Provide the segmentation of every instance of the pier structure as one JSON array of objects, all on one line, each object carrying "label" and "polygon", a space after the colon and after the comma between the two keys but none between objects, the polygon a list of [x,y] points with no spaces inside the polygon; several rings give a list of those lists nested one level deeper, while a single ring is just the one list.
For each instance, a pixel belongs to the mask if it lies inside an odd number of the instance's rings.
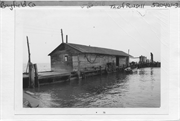
[{"label": "pier structure", "polygon": [[23,86],[24,88],[31,87],[29,88],[39,87],[39,85],[54,83],[59,82],[68,81],[75,78],[81,79],[82,78],[86,78],[87,76],[100,74],[106,74],[114,72],[123,72],[126,68],[130,67],[131,69],[135,68],[152,67],[160,67],[160,63],[158,62],[154,62],[153,59],[153,55],[151,52],[151,62],[147,61],[146,57],[141,55],[139,58],[139,63],[129,63],[129,58],[133,58],[134,57],[129,54],[129,50],[128,49],[128,54],[122,51],[118,50],[111,49],[84,45],[71,43],[68,43],[68,35],[66,35],[66,43],[64,42],[63,33],[62,29],[61,28],[62,42],[59,46],[58,46],[51,52],[49,53],[51,64],[51,71],[43,72],[38,72],[38,70],[37,65],[32,63],[31,61],[30,54],[30,50],[29,46],[28,37],[27,38],[28,51],[29,59],[28,64],[29,72],[23,73]]},{"label": "pier structure", "polygon": [[[77,71],[68,72],[64,71],[55,72],[51,71],[42,72],[38,72],[38,81],[35,82],[38,82],[38,86],[36,86],[34,87],[39,87],[40,85],[44,85],[48,84],[57,83],[61,82],[68,81],[76,79],[87,78],[88,76],[99,75],[111,73],[117,72],[115,73],[124,73],[124,69],[128,68],[126,67],[134,68],[138,68],[155,67],[160,67],[161,65],[161,63],[160,62],[156,62],[152,63],[147,62],[145,63],[130,63],[128,67],[128,65],[116,66],[109,65],[109,69],[100,66],[98,67],[94,67],[90,68],[87,70],[83,70],[79,72],[79,76],[77,72]],[[29,73],[24,73],[23,76],[23,88],[28,88],[29,86]]]},{"label": "pier structure", "polygon": [[[117,68],[119,68],[118,70],[129,65],[129,57],[133,57],[132,56],[122,51],[118,50],[111,49],[98,47],[94,47],[89,45],[85,45],[70,43],[68,43],[68,35],[66,35],[66,42],[64,42],[63,33],[62,29],[61,28],[62,43],[58,46],[50,53],[49,53],[51,65],[51,71],[47,72],[33,74],[36,76],[32,77],[33,78],[27,78],[27,75],[30,77],[32,71],[30,70],[29,71],[29,73],[23,74],[23,84],[26,88],[25,84],[29,86],[32,85],[31,87],[35,86],[35,83],[37,88],[39,84],[43,84],[43,82],[57,82],[55,81],[61,78],[65,78],[65,80],[69,80],[70,78],[74,78],[75,75],[79,79],[93,73],[98,73],[103,74],[104,72],[106,73],[110,73],[116,71]],[[36,72],[38,71],[37,66],[36,66],[33,68],[34,72],[36,68]],[[24,83],[25,80],[29,80],[28,83]],[[32,69],[31,67],[34,67],[34,66],[29,66],[29,69]],[[39,81],[35,82],[35,79]]]},{"label": "pier structure", "polygon": [[132,56],[122,51],[118,50],[111,49],[99,47],[89,46],[91,45],[86,45],[71,43],[68,42],[68,37],[66,34],[66,44],[64,41],[63,35],[63,31],[61,28],[61,31],[62,43],[58,46],[50,53],[49,52],[51,67],[51,71],[56,72],[65,72],[73,74],[76,73],[79,79],[81,76],[81,75],[94,71],[98,71],[103,72],[101,71],[106,70],[107,73],[112,71],[116,71],[116,68],[122,67],[125,65],[129,65],[129,58],[132,57]]}]

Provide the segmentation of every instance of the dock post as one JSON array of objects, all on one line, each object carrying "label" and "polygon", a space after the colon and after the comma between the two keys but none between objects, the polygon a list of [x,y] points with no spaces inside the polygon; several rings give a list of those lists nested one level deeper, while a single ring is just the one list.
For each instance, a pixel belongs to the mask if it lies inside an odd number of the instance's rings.
[{"label": "dock post", "polygon": [[80,71],[77,71],[77,74],[79,80],[80,78]]},{"label": "dock post", "polygon": [[31,62],[31,55],[30,51],[29,42],[28,36],[26,36],[27,40],[28,54],[28,59],[29,73],[29,88],[34,88],[34,75],[35,77],[34,72],[34,67],[32,63]]},{"label": "dock post", "polygon": [[31,76],[32,68],[31,63],[28,63],[29,73],[29,83],[28,87],[31,88],[31,79],[32,81]]},{"label": "dock post", "polygon": [[35,72],[34,67],[32,63],[29,63],[29,88],[34,88],[35,84],[34,86],[35,82],[34,78],[35,80],[35,74],[34,70]]},{"label": "dock post", "polygon": [[86,77],[84,72],[81,73],[83,79],[87,78]]},{"label": "dock post", "polygon": [[100,75],[102,75],[102,70],[100,65]]},{"label": "dock post", "polygon": [[35,87],[39,87],[38,72],[37,65],[38,64],[34,64],[35,74]]},{"label": "dock post", "polygon": [[80,79],[80,62],[79,55],[77,55],[78,63],[78,72],[77,70],[78,79]]},{"label": "dock post", "polygon": [[61,28],[61,31],[62,43],[64,43],[63,34],[63,30]]}]

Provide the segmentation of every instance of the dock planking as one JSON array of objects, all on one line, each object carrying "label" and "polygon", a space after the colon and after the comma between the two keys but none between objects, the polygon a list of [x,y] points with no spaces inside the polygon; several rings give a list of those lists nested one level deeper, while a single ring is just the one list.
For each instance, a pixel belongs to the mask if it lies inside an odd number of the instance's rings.
[{"label": "dock planking", "polygon": [[57,77],[62,76],[60,77],[65,76],[70,76],[71,74],[67,72],[40,72],[39,74],[38,72],[39,79],[50,78]]},{"label": "dock planking", "polygon": [[[41,85],[53,83],[57,83],[66,81],[71,80],[77,79],[77,72],[59,71],[48,71],[44,72],[38,72],[38,81],[39,85]],[[124,69],[128,67],[127,65],[122,65],[124,66],[117,66],[115,67],[111,66],[107,66],[108,68],[101,67],[101,66],[97,68],[98,67],[94,67],[84,68],[84,70],[81,70],[80,77],[81,78],[86,78],[88,76],[94,75],[98,75],[116,72],[124,72]],[[160,63],[156,62],[158,63],[149,63],[133,64],[128,65],[132,68],[137,68],[154,67],[160,67]],[[29,79],[29,77],[28,73],[23,73],[23,88],[27,88],[29,84],[28,85]]]},{"label": "dock planking", "polygon": [[[48,71],[46,72],[38,72],[38,76],[39,84],[42,85],[52,83],[58,82],[62,82],[68,80],[70,78],[71,74],[71,73],[63,71],[64,72],[56,72]],[[23,76],[23,87],[26,88],[28,87],[29,77],[28,73],[24,73]]]},{"label": "dock planking", "polygon": [[[38,75],[39,79],[47,78],[61,76],[70,76],[70,73],[68,72],[56,72],[49,71],[45,72],[38,72]],[[24,78],[28,78],[29,77],[28,73],[25,74],[24,72],[23,77]]]}]

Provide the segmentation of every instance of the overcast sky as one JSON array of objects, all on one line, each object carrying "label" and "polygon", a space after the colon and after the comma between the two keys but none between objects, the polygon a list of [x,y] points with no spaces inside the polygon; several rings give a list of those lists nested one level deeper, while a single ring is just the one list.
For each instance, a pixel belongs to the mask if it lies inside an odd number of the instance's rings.
[{"label": "overcast sky", "polygon": [[162,34],[168,29],[167,27],[168,19],[166,11],[160,10],[153,10],[139,11],[132,9],[110,9],[110,7],[95,7],[88,9],[83,9],[80,7],[60,7],[62,8],[50,9],[36,9],[18,10],[16,13],[16,26],[22,26],[22,33],[16,33],[16,37],[22,35],[23,49],[23,63],[27,63],[28,59],[28,53],[27,49],[26,36],[30,37],[29,38],[31,53],[32,63],[50,63],[50,57],[47,55],[58,46],[62,42],[60,29],[63,29],[64,35],[64,41],[65,39],[65,35],[68,35],[68,39],[69,43],[74,43],[99,47],[109,48],[123,51],[127,53],[130,48],[130,54],[135,57],[142,55],[147,56],[147,58],[150,58],[150,51],[154,54],[154,61],[160,61],[160,47]]}]

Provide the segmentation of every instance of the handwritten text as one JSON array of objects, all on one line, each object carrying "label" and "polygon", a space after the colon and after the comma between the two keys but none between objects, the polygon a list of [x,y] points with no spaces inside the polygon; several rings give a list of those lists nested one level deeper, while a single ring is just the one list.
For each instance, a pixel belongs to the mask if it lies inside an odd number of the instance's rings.
[{"label": "handwritten text", "polygon": [[177,8],[180,7],[180,4],[178,3],[161,3],[156,2],[152,3],[152,6],[150,7],[163,7],[167,8],[168,7],[173,7]]},{"label": "handwritten text", "polygon": [[[147,3],[147,6],[148,6],[155,8],[164,8],[162,7],[167,8],[173,7],[176,8],[180,8],[180,3],[176,2],[168,2],[170,3],[166,2],[168,3],[164,2],[153,2],[149,5]],[[140,3],[135,4],[131,3],[127,3],[123,2],[123,3],[119,5],[118,3],[118,5],[114,4],[115,5],[110,5],[110,8],[113,9],[129,8],[144,8],[146,5],[146,4],[138,4]]]},{"label": "handwritten text", "polygon": [[23,2],[18,2],[14,1],[11,3],[7,3],[3,1],[1,2],[0,3],[0,8],[5,8],[9,7],[11,11],[12,10],[15,8],[26,7],[32,7],[36,6],[35,3],[31,2],[21,1]]},{"label": "handwritten text", "polygon": [[124,3],[124,2],[120,5],[111,5],[109,6],[113,9],[129,8],[144,8],[145,4],[136,4]]}]

